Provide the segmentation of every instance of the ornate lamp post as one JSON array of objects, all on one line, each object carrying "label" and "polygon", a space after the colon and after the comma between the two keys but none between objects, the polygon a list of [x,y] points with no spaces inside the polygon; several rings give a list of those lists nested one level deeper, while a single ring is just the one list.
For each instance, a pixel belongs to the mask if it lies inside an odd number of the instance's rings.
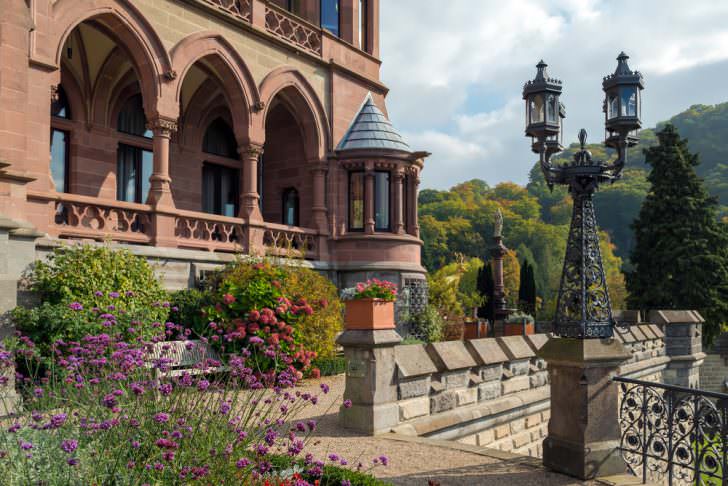
[{"label": "ornate lamp post", "polygon": [[548,77],[544,61],[538,64],[536,77],[524,85],[523,97],[526,102],[526,135],[532,138],[532,150],[540,155],[540,166],[546,181],[550,188],[555,184],[567,185],[574,202],[571,224],[557,302],[553,331],[557,336],[581,338],[604,338],[613,336],[613,318],[599,246],[598,230],[592,197],[600,184],[619,179],[627,157],[627,148],[638,143],[637,131],[641,126],[640,114],[641,108],[640,92],[645,87],[641,74],[631,70],[627,64],[628,56],[622,52],[619,56],[617,68],[614,73],[604,78],[603,89],[606,95],[604,103],[606,134],[605,144],[617,151],[617,159],[611,163],[593,160],[590,152],[585,149],[587,134],[583,128],[578,134],[582,149],[576,153],[572,162],[554,166],[550,161],[552,155],[561,151],[562,120],[565,114],[559,99],[562,89],[561,81]]},{"label": "ornate lamp post", "polygon": [[600,184],[614,182],[620,178],[626,160],[628,147],[637,143],[637,131],[640,127],[640,93],[644,86],[641,73],[630,70],[625,53],[620,53],[616,71],[603,79],[606,136],[605,144],[618,152],[614,162],[593,160],[591,153],[585,148],[587,135],[583,128],[579,133],[581,148],[574,156],[573,161],[560,165],[551,164],[550,157],[563,150],[561,140],[564,109],[559,100],[562,90],[561,82],[548,76],[543,60],[538,64],[536,77],[524,85],[523,96],[526,103],[526,135],[532,138],[532,150],[540,156],[540,168],[549,187],[558,184],[566,185],[574,201],[572,217],[553,326],[554,337],[541,348],[538,355],[548,362],[551,392],[551,416],[547,435],[543,444],[543,461],[546,466],[557,471],[584,479],[623,473],[626,468],[619,452],[618,391],[611,378],[629,355],[618,340],[612,339],[614,323],[599,246],[598,230],[592,197]]}]

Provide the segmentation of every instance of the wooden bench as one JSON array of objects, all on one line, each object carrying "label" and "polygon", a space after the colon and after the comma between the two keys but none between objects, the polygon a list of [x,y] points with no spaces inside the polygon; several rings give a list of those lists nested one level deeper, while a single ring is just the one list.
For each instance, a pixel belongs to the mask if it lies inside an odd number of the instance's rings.
[{"label": "wooden bench", "polygon": [[[146,358],[147,366],[155,368],[155,374],[158,379],[178,377],[187,374],[194,375],[221,372],[227,369],[221,365],[216,367],[208,366],[202,368],[197,365],[209,359],[222,363],[218,354],[209,344],[198,340],[188,340],[186,341],[171,341],[154,343]],[[162,358],[170,361],[165,362],[166,372],[154,365]]]}]

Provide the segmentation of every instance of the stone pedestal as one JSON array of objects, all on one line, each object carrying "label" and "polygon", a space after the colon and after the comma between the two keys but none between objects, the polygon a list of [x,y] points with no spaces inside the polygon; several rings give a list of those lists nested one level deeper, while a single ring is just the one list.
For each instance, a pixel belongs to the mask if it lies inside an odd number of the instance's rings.
[{"label": "stone pedestal", "polygon": [[700,388],[700,369],[706,356],[702,349],[702,326],[704,319],[697,311],[683,310],[654,310],[649,313],[649,322],[659,325],[664,333],[666,355],[671,359],[663,373],[663,381],[667,384],[693,388]]},{"label": "stone pedestal", "polygon": [[346,330],[337,338],[337,343],[343,346],[347,365],[344,399],[353,401],[349,409],[342,405],[339,416],[341,424],[345,427],[371,435],[389,432],[399,421],[399,408],[397,402],[396,367],[395,360],[395,346],[401,342],[402,338],[395,330]]},{"label": "stone pedestal", "polygon": [[610,380],[620,365],[631,356],[616,339],[584,339],[552,338],[538,351],[538,356],[547,361],[551,387],[551,412],[547,436],[543,443],[543,465],[555,471],[582,479],[588,479],[625,473],[626,467],[618,449],[620,441],[620,428],[618,420],[618,386]]}]

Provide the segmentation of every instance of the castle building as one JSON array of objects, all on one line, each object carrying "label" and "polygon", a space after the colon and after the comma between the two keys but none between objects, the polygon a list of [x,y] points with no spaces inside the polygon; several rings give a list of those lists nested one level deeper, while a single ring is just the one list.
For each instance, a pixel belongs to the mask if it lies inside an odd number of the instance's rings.
[{"label": "castle building", "polygon": [[111,241],[157,261],[170,287],[191,286],[204,270],[239,253],[301,258],[343,287],[370,276],[386,277],[402,285],[420,286],[425,272],[420,263],[421,244],[417,216],[417,190],[426,152],[413,151],[387,119],[385,99],[388,89],[380,82],[379,0],[4,0],[0,20],[0,213],[8,235],[33,240],[36,257],[64,240]]}]

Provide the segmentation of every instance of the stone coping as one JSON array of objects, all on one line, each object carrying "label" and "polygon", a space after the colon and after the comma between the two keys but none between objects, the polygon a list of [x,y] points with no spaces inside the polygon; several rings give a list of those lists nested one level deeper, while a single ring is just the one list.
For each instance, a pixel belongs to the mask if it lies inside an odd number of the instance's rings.
[{"label": "stone coping", "polygon": [[679,324],[695,324],[704,322],[703,318],[696,310],[654,310],[649,312],[649,321],[660,325]]},{"label": "stone coping", "polygon": [[434,364],[441,371],[450,371],[479,366],[467,348],[464,341],[443,341],[429,344],[426,349]]},{"label": "stone coping", "polygon": [[508,358],[501,347],[494,338],[481,338],[466,341],[467,345],[469,346],[480,363],[484,365],[491,365],[508,361]]},{"label": "stone coping", "polygon": [[527,343],[523,336],[507,336],[503,337],[497,337],[496,340],[510,360],[516,360],[527,359],[535,357],[535,352]]},{"label": "stone coping", "polygon": [[486,418],[493,418],[499,414],[506,413],[538,402],[550,400],[550,386],[543,386],[538,388],[507,395],[494,399],[467,406],[457,408],[436,414],[421,417],[399,425],[393,428],[393,432],[409,435],[415,435],[422,436],[434,433],[438,431],[452,427],[461,427],[468,422]]},{"label": "stone coping", "polygon": [[398,373],[401,378],[409,378],[417,376],[433,374],[439,371],[431,359],[427,351],[425,344],[413,344],[411,345],[400,345],[395,347],[395,361],[397,365]]},{"label": "stone coping", "polygon": [[620,340],[625,344],[631,344],[637,342],[660,340],[664,337],[664,333],[656,324],[644,323],[643,324],[631,325],[625,328],[615,327],[615,338]]}]

